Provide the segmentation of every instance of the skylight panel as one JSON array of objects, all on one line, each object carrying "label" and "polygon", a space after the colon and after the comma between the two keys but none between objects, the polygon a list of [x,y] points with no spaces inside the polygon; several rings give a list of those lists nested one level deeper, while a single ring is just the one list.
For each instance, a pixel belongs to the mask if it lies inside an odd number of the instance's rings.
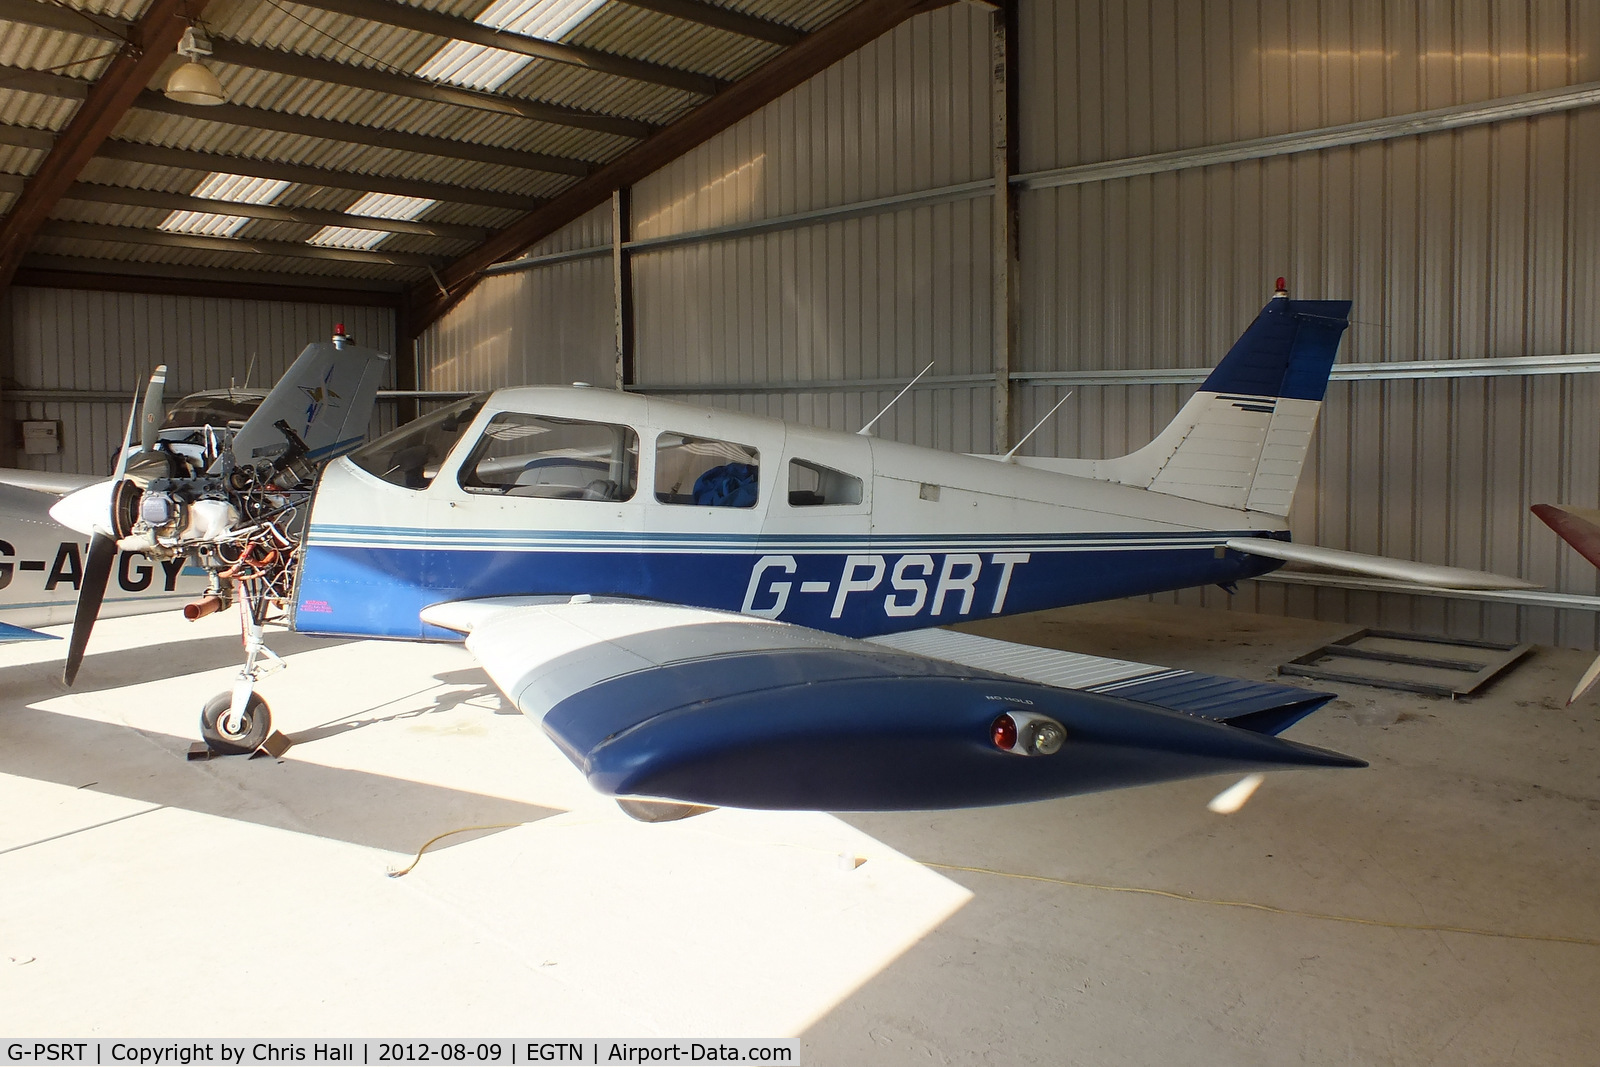
[{"label": "skylight panel", "polygon": [[212,173],[192,192],[194,196],[209,199],[224,200],[237,203],[266,204],[273,202],[291,184],[286,181],[224,173]]},{"label": "skylight panel", "polygon": [[347,213],[369,217],[408,220],[414,220],[438,201],[432,199],[406,196],[395,194],[367,193],[347,209]]},{"label": "skylight panel", "polygon": [[[605,0],[498,0],[475,19],[479,24],[556,42],[587,18]],[[418,69],[420,76],[482,90],[496,89],[531,60],[529,56],[461,41],[455,41],[448,44]]]},{"label": "skylight panel", "polygon": [[168,232],[231,237],[250,220],[245,216],[220,214],[181,210],[171,212],[159,225],[160,230]]},{"label": "skylight panel", "polygon": [[[413,220],[438,202],[436,200],[392,194],[366,193],[345,211],[359,216],[405,220]],[[386,231],[351,227],[328,226],[321,229],[309,239],[307,243],[324,247],[366,250],[374,248],[389,235]]]},{"label": "skylight panel", "polygon": [[375,247],[389,235],[384,231],[347,227],[325,226],[307,240],[308,244],[324,247],[364,250],[368,250]]},{"label": "skylight panel", "polygon": [[[212,173],[193,190],[192,195],[198,198],[250,204],[270,204],[289,187],[290,182],[225,173]],[[171,212],[159,226],[162,231],[212,236],[233,237],[249,220],[247,216],[183,210]]]}]

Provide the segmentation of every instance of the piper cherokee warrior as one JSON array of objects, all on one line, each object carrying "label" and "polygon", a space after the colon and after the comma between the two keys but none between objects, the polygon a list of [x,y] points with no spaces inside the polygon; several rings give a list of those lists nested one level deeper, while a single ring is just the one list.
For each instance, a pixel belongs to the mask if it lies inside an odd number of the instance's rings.
[{"label": "piper cherokee warrior", "polygon": [[[937,808],[1022,801],[1198,775],[1286,766],[1361,766],[1361,761],[1275,736],[1332,695],[1014,645],[938,629],[943,624],[1259,576],[1290,558],[1452,587],[1518,584],[1492,575],[1289,544],[1286,519],[1349,310],[1348,301],[1290,299],[1280,289],[1164,432],[1131,456],[1097,461],[956,454],[596,388],[512,388],[456,402],[329,464],[321,473],[296,561],[292,625],[309,634],[465,641],[498,686],[606,794],[690,804],[841,810]],[[231,697],[229,735],[244,749],[266,737],[268,709],[245,682]]]}]

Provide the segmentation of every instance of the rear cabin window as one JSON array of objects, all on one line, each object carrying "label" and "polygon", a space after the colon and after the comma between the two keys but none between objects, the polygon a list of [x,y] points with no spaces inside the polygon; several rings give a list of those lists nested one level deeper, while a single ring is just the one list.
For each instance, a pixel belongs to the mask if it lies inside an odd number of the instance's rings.
[{"label": "rear cabin window", "polygon": [[793,458],[789,463],[788,501],[791,506],[801,507],[808,506],[855,505],[862,503],[863,484],[860,478],[817,463]]},{"label": "rear cabin window", "polygon": [[390,483],[412,489],[425,489],[437,474],[439,467],[481,409],[486,397],[481,395],[454,403],[396,429],[350,454],[350,459],[365,471]]},{"label": "rear cabin window", "polygon": [[472,492],[553,499],[620,501],[631,499],[636,491],[638,439],[631,427],[504,411],[492,418],[460,471],[460,486]]},{"label": "rear cabin window", "polygon": [[747,445],[668,432],[658,436],[656,460],[656,497],[661,503],[718,507],[750,508],[756,505],[759,494],[759,450]]}]

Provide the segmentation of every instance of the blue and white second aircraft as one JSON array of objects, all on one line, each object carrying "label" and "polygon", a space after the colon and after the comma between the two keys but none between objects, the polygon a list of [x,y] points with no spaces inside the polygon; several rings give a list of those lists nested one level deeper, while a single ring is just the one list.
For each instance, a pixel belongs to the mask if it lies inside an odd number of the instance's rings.
[{"label": "blue and white second aircraft", "polygon": [[[1523,585],[1493,575],[1290,545],[1286,520],[1349,310],[1348,301],[1295,301],[1280,289],[1164,432],[1131,456],[1099,461],[960,455],[596,388],[513,388],[455,403],[331,463],[320,477],[296,560],[292,625],[304,634],[465,640],[495,682],[604,793],[698,804],[842,810],[932,808],[1020,801],[1210,773],[1298,765],[1355,766],[1359,761],[1275,736],[1332,697],[1295,688],[1057,653],[936,629],[945,624],[1210,583],[1227,586],[1296,559],[1443,586]],[[265,737],[267,710],[245,677],[232,695],[227,726],[243,747]]]}]

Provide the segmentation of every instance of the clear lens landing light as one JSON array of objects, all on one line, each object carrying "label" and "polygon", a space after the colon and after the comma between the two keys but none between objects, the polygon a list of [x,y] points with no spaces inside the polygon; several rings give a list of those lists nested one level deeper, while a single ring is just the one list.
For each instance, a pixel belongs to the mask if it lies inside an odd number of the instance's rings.
[{"label": "clear lens landing light", "polygon": [[1065,731],[1060,725],[1050,720],[1042,720],[1031,724],[1031,742],[1028,747],[1037,754],[1050,755],[1060,750],[1065,740]]}]

